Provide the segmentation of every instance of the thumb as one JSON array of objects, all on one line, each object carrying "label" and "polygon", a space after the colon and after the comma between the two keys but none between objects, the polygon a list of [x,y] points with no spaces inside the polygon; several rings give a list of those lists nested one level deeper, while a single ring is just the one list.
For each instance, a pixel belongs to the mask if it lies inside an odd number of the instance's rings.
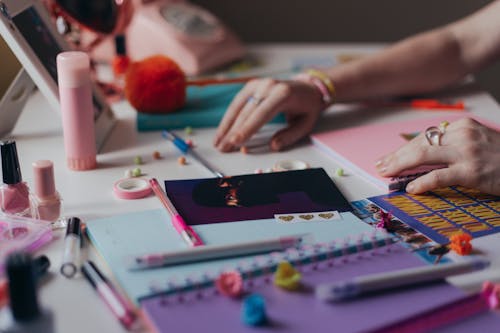
[{"label": "thumb", "polygon": [[277,151],[281,150],[295,143],[307,135],[311,131],[313,127],[313,123],[310,118],[302,117],[297,117],[290,122],[289,126],[277,132],[272,138],[270,146],[272,150]]}]

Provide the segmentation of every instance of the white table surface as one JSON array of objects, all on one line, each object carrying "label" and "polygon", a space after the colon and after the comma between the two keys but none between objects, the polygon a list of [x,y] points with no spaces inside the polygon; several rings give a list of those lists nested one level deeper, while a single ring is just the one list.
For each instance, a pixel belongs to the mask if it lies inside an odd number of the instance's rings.
[{"label": "white table surface", "polygon": [[[61,123],[58,113],[52,110],[38,91],[33,95],[22,114],[12,136],[16,140],[24,180],[33,185],[31,163],[40,159],[50,159],[55,163],[56,185],[64,201],[63,206],[65,216],[78,216],[84,221],[99,217],[160,207],[158,200],[153,196],[138,200],[120,200],[113,195],[112,186],[115,181],[123,177],[126,170],[134,167],[134,156],[141,155],[145,163],[140,167],[147,176],[162,179],[175,179],[209,177],[210,173],[194,161],[183,167],[177,163],[178,151],[170,144],[162,139],[159,132],[138,133],[135,129],[135,111],[124,101],[113,106],[119,121],[103,150],[98,156],[98,169],[91,171],[77,172],[66,169]],[[48,255],[52,264],[49,278],[45,280],[39,291],[40,303],[54,312],[56,332],[120,332],[124,330],[82,276],[67,280],[58,273],[62,256],[64,230],[56,231],[56,240],[39,252]],[[238,152],[223,154],[214,149],[211,144],[215,128],[195,129],[192,137],[200,154],[229,175],[253,173],[256,168],[269,169],[276,161],[286,159],[300,159],[315,167],[323,167],[348,199],[354,200],[385,193],[380,189],[345,171],[345,177],[335,177],[336,163],[306,142],[284,152],[274,153],[242,154]],[[264,72],[287,70],[296,60],[335,59],[334,54],[363,53],[375,51],[380,45],[334,44],[321,45],[311,44],[252,45],[248,51],[262,61],[267,68],[248,73],[257,74]],[[362,109],[338,105],[329,112],[321,123],[321,128],[335,128],[414,117],[427,117],[428,112],[404,109],[380,110],[367,110],[360,116]],[[469,274],[449,281],[465,289],[476,289],[478,282],[487,278],[500,280],[500,235],[493,235],[473,240],[474,248],[486,254],[493,262],[492,270]],[[476,87],[465,87],[445,95],[464,100],[470,112],[500,123],[500,109],[494,99]],[[83,257],[94,259],[109,277],[110,272],[91,246],[83,251]],[[154,150],[161,152],[163,159],[154,161],[151,156]]]}]

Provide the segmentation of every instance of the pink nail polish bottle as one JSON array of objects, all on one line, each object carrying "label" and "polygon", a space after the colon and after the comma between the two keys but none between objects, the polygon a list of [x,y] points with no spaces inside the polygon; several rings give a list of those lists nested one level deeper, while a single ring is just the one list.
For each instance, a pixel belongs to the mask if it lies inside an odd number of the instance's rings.
[{"label": "pink nail polish bottle", "polygon": [[43,220],[54,222],[57,221],[61,213],[61,199],[59,193],[56,191],[54,178],[53,163],[48,160],[40,160],[33,163],[34,181],[33,217]]},{"label": "pink nail polish bottle", "polygon": [[68,168],[75,170],[88,170],[96,168],[97,164],[96,159],[95,129],[94,126],[94,112],[90,74],[90,61],[88,55],[84,52],[74,51],[58,53],[57,60],[57,68],[59,92],[63,125],[63,129],[64,143]]},{"label": "pink nail polish bottle", "polygon": [[0,208],[4,213],[12,215],[30,216],[30,196],[29,189],[26,183],[22,181],[21,172],[18,159],[17,150],[15,141],[10,140],[1,142],[0,143],[0,147],[2,163],[2,173],[3,183],[0,187]]}]

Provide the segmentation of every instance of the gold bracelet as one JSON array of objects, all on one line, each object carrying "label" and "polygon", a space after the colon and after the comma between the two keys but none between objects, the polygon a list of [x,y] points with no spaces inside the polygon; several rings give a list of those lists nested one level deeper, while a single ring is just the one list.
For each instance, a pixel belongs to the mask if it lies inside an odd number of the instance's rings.
[{"label": "gold bracelet", "polygon": [[305,72],[305,73],[312,77],[314,77],[318,79],[325,85],[333,99],[335,99],[336,91],[334,85],[332,81],[328,76],[328,75],[321,71],[314,69],[310,69]]}]

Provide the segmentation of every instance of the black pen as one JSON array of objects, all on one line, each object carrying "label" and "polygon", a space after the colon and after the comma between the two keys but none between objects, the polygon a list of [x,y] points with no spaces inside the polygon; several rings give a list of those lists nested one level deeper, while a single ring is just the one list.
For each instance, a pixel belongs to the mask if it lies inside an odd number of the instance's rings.
[{"label": "black pen", "polygon": [[113,286],[92,261],[86,261],[82,266],[81,270],[84,276],[96,291],[100,297],[106,304],[111,311],[119,320],[124,327],[129,330],[135,327],[138,318],[134,310],[129,302],[121,296]]},{"label": "black pen", "polygon": [[389,183],[389,188],[388,186],[389,191],[403,191],[405,190],[407,185],[414,180],[428,173],[433,170],[429,170],[417,173],[405,175],[403,176],[393,177],[391,183]]}]

